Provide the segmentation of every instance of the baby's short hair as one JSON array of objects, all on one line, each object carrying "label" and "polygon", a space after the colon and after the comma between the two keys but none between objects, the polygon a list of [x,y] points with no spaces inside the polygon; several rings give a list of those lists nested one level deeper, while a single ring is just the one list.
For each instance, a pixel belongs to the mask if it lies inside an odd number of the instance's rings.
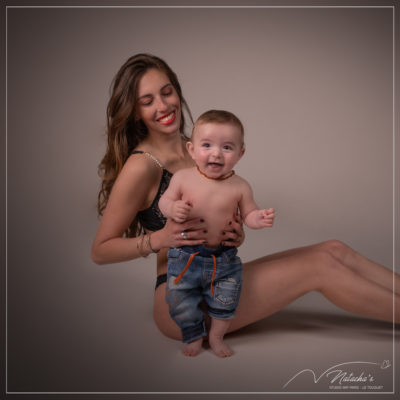
[{"label": "baby's short hair", "polygon": [[195,126],[206,123],[214,123],[231,124],[239,128],[243,139],[244,135],[244,129],[243,125],[239,119],[232,113],[228,111],[222,110],[209,110],[200,115],[196,121],[194,125],[193,130],[194,132]]}]

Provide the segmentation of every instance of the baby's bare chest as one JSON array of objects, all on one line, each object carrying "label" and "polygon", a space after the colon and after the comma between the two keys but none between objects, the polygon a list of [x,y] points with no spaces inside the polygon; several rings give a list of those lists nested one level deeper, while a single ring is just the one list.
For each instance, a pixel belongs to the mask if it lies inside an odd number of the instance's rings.
[{"label": "baby's bare chest", "polygon": [[215,214],[221,213],[223,214],[232,212],[237,209],[240,198],[240,193],[238,189],[235,185],[229,184],[222,182],[215,182],[211,181],[210,184],[199,184],[194,181],[185,183],[183,193],[183,200],[191,203],[193,207],[193,211],[196,213],[205,214],[203,212]]}]

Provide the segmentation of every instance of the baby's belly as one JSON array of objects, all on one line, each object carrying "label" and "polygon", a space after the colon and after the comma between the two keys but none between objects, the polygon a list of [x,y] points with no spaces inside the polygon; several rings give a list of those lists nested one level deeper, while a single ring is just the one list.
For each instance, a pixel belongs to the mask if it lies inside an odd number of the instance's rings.
[{"label": "baby's belly", "polygon": [[207,242],[206,247],[215,248],[219,246],[223,240],[227,239],[226,238],[223,232],[227,225],[230,220],[232,220],[234,214],[232,210],[232,212],[219,212],[217,215],[208,213],[205,209],[200,216],[204,219],[207,225],[206,231],[207,229],[206,238]]}]

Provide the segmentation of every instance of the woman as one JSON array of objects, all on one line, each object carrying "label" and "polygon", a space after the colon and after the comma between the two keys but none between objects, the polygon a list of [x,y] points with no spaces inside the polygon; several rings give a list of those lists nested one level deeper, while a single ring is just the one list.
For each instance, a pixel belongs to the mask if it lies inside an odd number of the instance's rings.
[{"label": "woman", "polygon": [[[158,200],[166,188],[173,173],[182,168],[194,166],[185,148],[187,138],[184,134],[185,118],[184,111],[191,117],[176,75],[162,59],[146,54],[138,54],[127,60],[114,79],[112,94],[107,108],[108,124],[108,148],[99,168],[102,179],[102,186],[99,196],[98,208],[102,218],[92,248],[92,259],[99,264],[103,264],[131,260],[157,252],[157,285],[154,298],[154,319],[160,331],[170,338],[181,339],[179,328],[170,317],[165,300],[166,253],[169,247],[200,244],[206,225],[200,218],[178,224],[170,220],[166,221],[158,209]],[[367,259],[339,241],[332,240],[323,243],[270,255],[245,264],[243,270],[243,286],[239,307],[229,330],[233,331],[273,314],[303,295],[311,291],[318,291],[336,305],[348,311],[367,317],[390,321],[400,322],[400,277],[395,274],[395,316],[393,312],[393,275],[391,271]],[[239,246],[243,240],[243,231],[238,217],[233,217],[221,238],[222,244]]]}]

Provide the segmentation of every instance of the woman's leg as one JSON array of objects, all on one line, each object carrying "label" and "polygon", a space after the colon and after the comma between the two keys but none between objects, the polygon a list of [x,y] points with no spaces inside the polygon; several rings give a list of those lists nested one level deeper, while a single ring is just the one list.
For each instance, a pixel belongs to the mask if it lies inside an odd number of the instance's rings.
[{"label": "woman's leg", "polygon": [[[389,282],[387,271],[380,272],[382,267],[366,263],[364,258],[360,255],[361,267],[353,266],[354,259],[347,255],[343,258],[344,250],[335,240],[315,245],[283,252],[258,259],[244,265],[243,272],[243,286],[240,300],[236,315],[231,324],[230,332],[269,316],[280,310],[301,296],[311,291],[319,291],[334,304],[348,311],[365,316],[389,321],[393,320],[393,299],[396,303],[396,322],[400,322],[400,296],[392,294],[390,290],[383,286]],[[155,293],[154,318],[160,330],[168,337],[179,339],[180,335],[179,329],[169,316],[168,308],[165,302],[165,284],[159,287]],[[377,277],[380,283],[376,284],[371,280]],[[353,267],[343,264],[350,260]]]},{"label": "woman's leg", "polygon": [[166,302],[165,297],[167,283],[160,284],[155,291],[154,297],[153,316],[155,322],[160,331],[166,336],[170,338],[178,340],[182,340],[182,335],[180,329],[170,316],[169,311],[169,307]]},{"label": "woman's leg", "polygon": [[[368,317],[389,321],[393,321],[393,302],[397,303],[395,321],[400,323],[400,296],[393,295],[392,291],[382,286],[389,281],[387,271],[380,271],[385,267],[369,265],[362,261],[366,267],[368,277],[372,279],[376,276],[383,281],[377,284],[368,279],[343,263],[337,250],[338,242],[334,241],[292,250],[269,256],[245,264],[243,271],[243,285],[241,297],[236,315],[232,322],[230,330],[233,331],[274,313],[310,291],[319,291],[330,301],[344,310]],[[346,248],[349,253],[354,252],[350,248]],[[391,278],[392,273],[388,271]]]},{"label": "woman's leg", "polygon": [[363,277],[392,291],[394,286],[395,293],[400,294],[400,276],[394,273],[389,269],[368,259],[355,251],[344,243],[337,240],[329,240],[315,245],[287,250],[266,256],[257,261],[264,262],[276,260],[292,255],[298,255],[310,251],[310,249],[314,249],[319,248],[320,250],[327,251],[341,263],[350,268],[355,272]]},{"label": "woman's leg", "polygon": [[400,293],[400,276],[394,273],[389,269],[366,258],[342,242],[335,240],[329,240],[331,241],[324,242],[319,245],[329,252],[340,262],[350,268],[355,272],[363,277],[392,291],[399,295]]}]

